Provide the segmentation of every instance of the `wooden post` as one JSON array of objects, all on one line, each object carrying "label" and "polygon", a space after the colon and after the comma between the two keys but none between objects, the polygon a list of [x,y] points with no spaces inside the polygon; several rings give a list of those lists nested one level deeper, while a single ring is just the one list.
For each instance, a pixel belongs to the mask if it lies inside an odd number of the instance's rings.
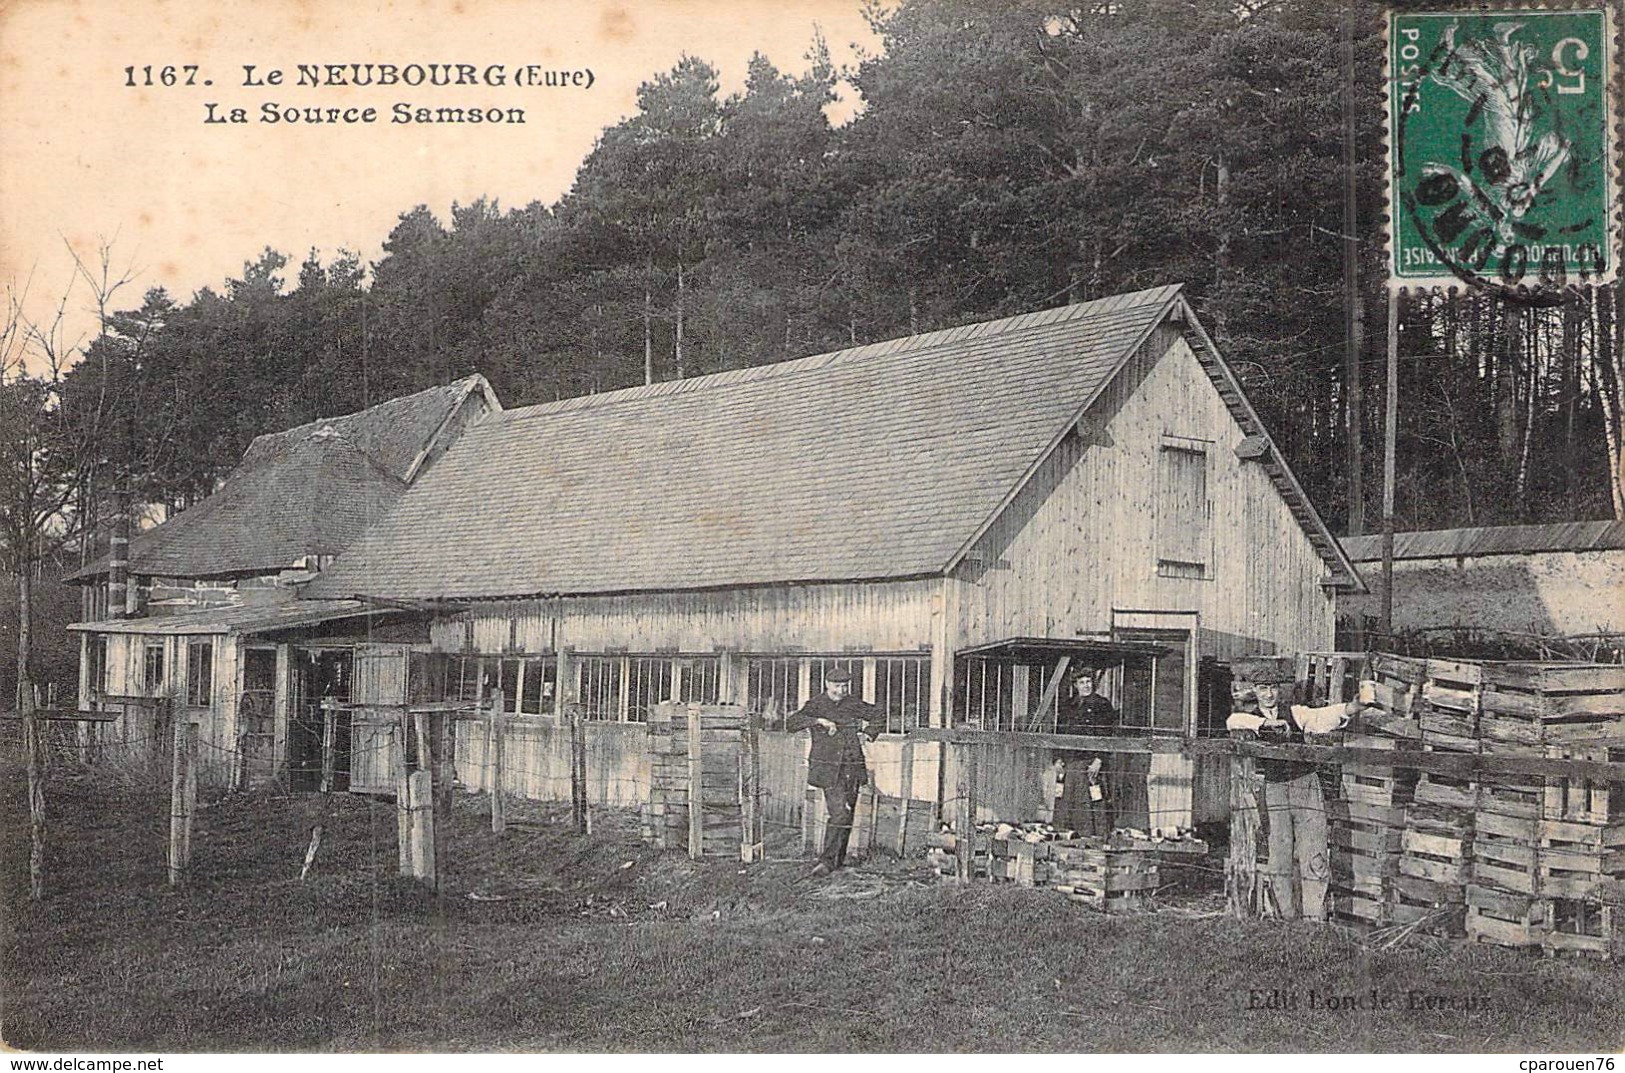
[{"label": "wooden post", "polygon": [[911,739],[903,743],[900,777],[900,798],[898,824],[895,840],[895,850],[899,857],[906,857],[908,850],[907,842],[912,794],[915,757],[915,744]]},{"label": "wooden post", "polygon": [[688,756],[689,785],[688,790],[688,854],[693,859],[700,859],[703,854],[703,745],[701,737],[700,707],[696,704],[689,704],[687,708]]},{"label": "wooden post", "polygon": [[336,770],[337,702],[332,697],[323,698],[321,706],[323,713],[323,728],[320,793],[328,793],[332,791]]},{"label": "wooden post", "polygon": [[171,802],[168,877],[169,886],[180,887],[185,885],[190,856],[191,823],[195,808],[196,786],[196,763],[198,744],[198,726],[194,723],[188,722],[175,728],[171,789]]},{"label": "wooden post", "polygon": [[505,710],[505,696],[502,690],[493,691],[488,724],[487,757],[489,768],[487,779],[491,811],[491,830],[499,835],[505,831],[505,799],[504,776],[505,739],[507,731],[507,714]]},{"label": "wooden post", "polygon": [[395,793],[398,843],[398,871],[403,876],[412,874],[411,823],[406,743],[407,717],[404,712],[391,729],[391,775]]},{"label": "wooden post", "polygon": [[574,827],[578,833],[584,834],[588,832],[587,789],[585,781],[585,730],[582,710],[578,704],[572,703],[567,706],[570,736],[570,757],[572,816]]},{"label": "wooden post", "polygon": [[1388,295],[1385,403],[1382,533],[1381,543],[1383,589],[1381,603],[1381,627],[1384,645],[1392,651],[1393,566],[1398,388],[1398,361],[1397,357],[1400,311],[1403,298],[1403,291],[1390,289]]},{"label": "wooden post", "polygon": [[1229,853],[1225,867],[1225,878],[1227,909],[1232,916],[1244,919],[1256,916],[1259,903],[1259,878],[1257,864],[1257,848],[1260,823],[1254,773],[1254,759],[1237,754],[1231,758],[1230,771],[1231,782],[1230,803],[1231,820]]},{"label": "wooden post", "polygon": [[435,844],[436,828],[433,801],[433,776],[429,770],[419,770],[411,774],[407,780],[410,817],[411,843],[411,874],[434,888],[437,882]]},{"label": "wooden post", "polygon": [[27,790],[30,818],[30,896],[34,901],[44,898],[45,878],[46,817],[44,795],[45,769],[42,728],[35,714],[36,706],[25,681],[21,697],[23,729],[27,772]]},{"label": "wooden post", "polygon": [[751,863],[761,858],[760,824],[758,815],[759,769],[758,736],[758,720],[756,714],[749,714],[739,757],[740,771],[739,785],[741,812],[741,862]]},{"label": "wooden post", "polygon": [[979,746],[966,744],[955,745],[955,752],[958,762],[959,804],[958,817],[955,824],[956,836],[957,873],[959,880],[969,882],[974,876],[974,849],[976,830],[978,787],[978,760]]},{"label": "wooden post", "polygon": [[436,882],[440,871],[449,859],[449,840],[452,826],[453,786],[455,775],[453,755],[454,712],[436,711],[430,717],[432,768],[432,792],[434,861]]},{"label": "wooden post", "polygon": [[312,827],[311,834],[298,878],[301,883],[306,879],[314,862],[320,846],[324,830],[323,825],[317,824]]},{"label": "wooden post", "polygon": [[[154,783],[161,787],[164,762],[173,756],[175,727],[171,699],[166,697],[158,699],[153,708],[153,737],[148,744]],[[126,733],[128,733],[130,704],[124,703]]]},{"label": "wooden post", "polygon": [[429,714],[425,711],[410,712],[416,748],[416,769],[426,771],[430,769],[432,750],[429,727]]}]

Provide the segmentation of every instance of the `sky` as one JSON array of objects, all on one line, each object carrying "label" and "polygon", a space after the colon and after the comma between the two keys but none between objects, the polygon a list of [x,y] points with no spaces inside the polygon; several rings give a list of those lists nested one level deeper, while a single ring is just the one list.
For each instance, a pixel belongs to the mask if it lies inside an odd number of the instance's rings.
[{"label": "sky", "polygon": [[[693,54],[719,68],[723,94],[741,89],[750,55],[760,50],[782,70],[801,72],[816,31],[821,30],[838,65],[880,48],[861,15],[861,0],[184,0],[0,0],[0,283],[25,296],[30,317],[48,319],[66,296],[65,343],[88,342],[95,325],[90,288],[73,282],[71,247],[91,263],[109,241],[115,276],[131,275],[113,306],[131,309],[149,287],[162,286],[182,302],[203,286],[219,288],[267,245],[290,256],[289,280],[311,247],[326,261],[341,247],[374,261],[400,213],[425,203],[445,222],[453,205],[486,196],[509,208],[558,199],[601,130],[633,112],[638,85]],[[321,66],[362,64],[393,65],[405,79],[411,65],[467,65],[474,86],[297,85],[300,64]],[[524,123],[393,123],[397,103],[434,108],[524,109]],[[264,122],[266,107],[373,111],[373,122]],[[831,116],[840,122],[855,107],[848,99]],[[241,108],[248,123],[228,121]]]}]

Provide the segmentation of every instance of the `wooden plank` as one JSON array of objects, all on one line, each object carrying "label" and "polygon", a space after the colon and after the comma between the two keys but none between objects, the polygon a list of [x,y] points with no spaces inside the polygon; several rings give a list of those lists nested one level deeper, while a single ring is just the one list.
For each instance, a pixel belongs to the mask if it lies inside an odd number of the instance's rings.
[{"label": "wooden plank", "polygon": [[398,872],[404,876],[412,874],[411,821],[406,750],[406,720],[404,713],[391,729],[390,741],[391,771],[395,795],[398,843]]},{"label": "wooden plank", "polygon": [[902,748],[900,778],[900,803],[894,847],[898,857],[906,857],[908,852],[908,841],[910,810],[913,788],[915,753],[915,744],[913,740],[906,740]]},{"label": "wooden plank", "polygon": [[1249,756],[1260,759],[1294,760],[1323,765],[1338,764],[1359,764],[1373,767],[1442,774],[1464,779],[1478,774],[1582,777],[1610,783],[1625,783],[1625,763],[1551,758],[1518,752],[1488,753],[1441,751],[1422,752],[1385,750],[1334,745],[1278,744],[1226,738],[1094,738],[1089,736],[977,731],[958,729],[923,729],[911,735],[918,739],[967,743],[976,742],[1012,746],[1091,751],[1101,753],[1181,753],[1192,756],[1220,754]]},{"label": "wooden plank", "polygon": [[704,761],[700,709],[698,704],[690,704],[687,709],[688,749],[688,771],[691,806],[689,810],[688,851],[690,857],[697,860],[703,856],[703,824],[704,806],[703,799],[704,783],[703,779]]},{"label": "wooden plank", "polygon": [[332,791],[336,774],[336,751],[338,706],[324,700],[321,705],[323,716],[323,728],[321,761],[320,792],[327,793]]},{"label": "wooden plank", "polygon": [[1471,685],[1481,685],[1483,670],[1481,664],[1469,662],[1429,658],[1426,662],[1426,669],[1429,679]]},{"label": "wooden plank", "polygon": [[438,890],[438,877],[444,873],[450,858],[450,840],[452,824],[453,788],[455,778],[453,720],[450,713],[434,713],[429,716],[432,766],[431,771],[434,846],[435,882]]},{"label": "wooden plank", "polygon": [[1403,831],[1401,844],[1404,851],[1446,858],[1453,861],[1459,861],[1470,856],[1468,839],[1446,836],[1408,828]]},{"label": "wooden plank", "polygon": [[1047,712],[1054,703],[1059,691],[1062,687],[1071,663],[1071,656],[1063,654],[1058,658],[1051,677],[1031,715],[1029,726],[1034,727],[1041,725]]},{"label": "wooden plank", "polygon": [[1401,856],[1399,864],[1400,873],[1444,884],[1464,884],[1471,876],[1471,862],[1459,862],[1445,863],[1417,857]]},{"label": "wooden plank", "polygon": [[1562,692],[1625,692],[1625,668],[1617,665],[1601,665],[1597,666],[1547,666],[1542,668],[1539,679],[1539,688],[1545,693]]},{"label": "wooden plank", "polygon": [[414,877],[434,888],[437,884],[436,842],[433,775],[430,770],[417,770],[410,775],[408,781],[409,810],[411,814],[411,870]]},{"label": "wooden plank", "polygon": [[173,748],[168,866],[168,880],[170,887],[185,886],[190,857],[192,819],[195,811],[198,734],[197,723],[187,722],[176,726]]},{"label": "wooden plank", "polygon": [[763,859],[765,854],[761,793],[760,731],[756,724],[757,717],[753,714],[745,742],[742,759],[743,771],[741,783],[743,835],[745,840],[742,852],[746,861],[754,862]]},{"label": "wooden plank", "polygon": [[493,692],[490,704],[487,744],[487,756],[489,767],[487,776],[490,801],[490,815],[491,827],[493,834],[503,834],[506,824],[505,801],[505,740],[507,733],[507,717],[504,692],[500,689]]}]

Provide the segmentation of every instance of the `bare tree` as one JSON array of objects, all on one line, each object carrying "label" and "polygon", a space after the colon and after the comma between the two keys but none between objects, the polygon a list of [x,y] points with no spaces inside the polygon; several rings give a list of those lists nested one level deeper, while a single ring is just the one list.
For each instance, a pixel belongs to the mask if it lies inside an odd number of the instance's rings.
[{"label": "bare tree", "polygon": [[[44,897],[45,818],[43,744],[32,673],[34,581],[43,561],[78,534],[84,514],[69,509],[80,486],[80,473],[94,441],[94,427],[75,427],[63,405],[63,381],[80,345],[66,339],[67,308],[74,286],[71,281],[47,315],[35,316],[28,311],[28,284],[6,286],[4,312],[0,319],[0,562],[14,579],[18,596],[17,675],[16,705],[23,724],[30,811],[30,888],[33,899]],[[77,272],[91,285],[102,331],[106,328],[109,303],[131,274],[115,278],[111,271],[111,243],[102,243],[102,276],[94,277],[75,253]]]}]

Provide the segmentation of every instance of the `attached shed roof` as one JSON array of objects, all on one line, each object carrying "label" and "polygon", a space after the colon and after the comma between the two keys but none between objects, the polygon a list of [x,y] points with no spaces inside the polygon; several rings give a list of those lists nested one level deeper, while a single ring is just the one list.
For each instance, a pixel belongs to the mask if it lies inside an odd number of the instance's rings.
[{"label": "attached shed roof", "polygon": [[[1625,549],[1625,521],[1585,521],[1516,526],[1466,528],[1394,533],[1394,555],[1396,559],[1423,559],[1522,554],[1545,552],[1575,552]],[[1377,534],[1343,538],[1342,543],[1351,560],[1358,562],[1380,562],[1382,557],[1382,537]]]},{"label": "attached shed roof", "polygon": [[931,576],[944,572],[997,513],[1155,327],[1183,304],[1177,285],[770,365],[506,411],[467,433],[426,476],[310,586],[310,595],[416,599],[498,597],[729,587],[758,584]]},{"label": "attached shed roof", "polygon": [[[405,489],[426,448],[471,392],[491,390],[478,375],[386,402],[358,413],[314,422],[282,432],[257,436],[239,464],[215,493],[131,541],[131,571],[136,574],[193,578],[268,572],[286,568],[308,555],[334,556],[374,520],[386,512]],[[67,576],[77,580],[105,574],[108,560],[104,557]]]},{"label": "attached shed roof", "polygon": [[104,634],[171,635],[250,634],[318,624],[323,622],[372,614],[394,613],[394,609],[380,609],[355,600],[299,600],[280,604],[229,606],[200,609],[168,615],[80,622],[68,625],[70,630]]}]

